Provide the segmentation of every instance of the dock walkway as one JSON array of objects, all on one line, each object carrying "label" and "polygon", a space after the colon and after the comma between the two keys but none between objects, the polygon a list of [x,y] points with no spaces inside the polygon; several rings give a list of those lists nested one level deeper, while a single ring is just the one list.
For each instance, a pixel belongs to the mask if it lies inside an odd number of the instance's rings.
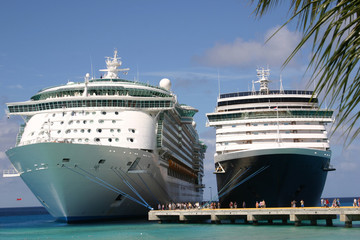
[{"label": "dock walkway", "polygon": [[157,221],[162,222],[166,221],[177,222],[210,222],[207,220],[211,220],[211,223],[221,223],[222,220],[230,220],[231,222],[235,222],[235,220],[242,220],[246,223],[251,222],[255,225],[257,225],[259,221],[266,221],[270,224],[272,224],[274,220],[281,220],[283,224],[286,224],[288,220],[294,222],[295,226],[300,226],[302,221],[306,220],[310,220],[311,225],[317,225],[317,220],[326,220],[326,226],[333,226],[332,220],[340,217],[340,221],[345,222],[345,227],[352,227],[352,221],[360,221],[360,208],[356,207],[325,208],[325,207],[307,207],[303,208],[247,208],[225,209],[201,209],[179,210],[152,210],[148,212],[148,221]]}]

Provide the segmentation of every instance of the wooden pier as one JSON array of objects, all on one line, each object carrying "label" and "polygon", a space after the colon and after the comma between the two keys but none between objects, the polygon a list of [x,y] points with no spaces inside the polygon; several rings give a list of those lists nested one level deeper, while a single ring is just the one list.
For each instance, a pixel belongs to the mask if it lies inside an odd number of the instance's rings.
[{"label": "wooden pier", "polygon": [[332,226],[333,224],[332,220],[339,217],[341,222],[345,222],[345,227],[352,227],[352,221],[360,221],[360,208],[356,207],[324,208],[326,207],[308,207],[304,208],[248,208],[226,209],[201,209],[179,210],[151,210],[148,214],[148,221],[171,222],[204,222],[219,223],[224,220],[229,221],[233,223],[237,220],[242,220],[246,223],[252,222],[252,224],[257,225],[261,221],[265,221],[270,224],[272,224],[274,220],[280,220],[283,224],[287,224],[289,222],[294,222],[295,226],[300,226],[302,221],[309,220],[311,225],[317,225],[317,220],[325,220],[327,226]]}]

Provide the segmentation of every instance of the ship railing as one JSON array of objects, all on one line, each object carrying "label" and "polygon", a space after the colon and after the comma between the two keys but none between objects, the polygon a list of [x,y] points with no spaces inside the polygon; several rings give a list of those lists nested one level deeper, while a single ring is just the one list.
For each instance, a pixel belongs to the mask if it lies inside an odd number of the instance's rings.
[{"label": "ship railing", "polygon": [[19,171],[18,173],[16,169],[5,169],[7,170],[3,170],[3,177],[16,177],[20,176],[20,175]]},{"label": "ship railing", "polygon": [[224,98],[237,97],[245,96],[260,95],[281,95],[286,94],[305,95],[312,95],[313,93],[313,91],[300,90],[286,90],[282,91],[278,90],[270,90],[268,94],[264,94],[260,91],[238,92],[232,93],[220,94],[220,99]]}]

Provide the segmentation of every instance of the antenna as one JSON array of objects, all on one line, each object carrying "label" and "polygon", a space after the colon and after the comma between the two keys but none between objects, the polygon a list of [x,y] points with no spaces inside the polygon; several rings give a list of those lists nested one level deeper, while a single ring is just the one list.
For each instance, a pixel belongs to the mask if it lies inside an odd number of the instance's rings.
[{"label": "antenna", "polygon": [[91,69],[91,79],[94,79],[94,74],[93,67],[92,56],[90,55]]},{"label": "antenna", "polygon": [[136,77],[138,83],[139,81],[139,76],[138,63],[137,66],[137,76]]},{"label": "antenna", "polygon": [[282,81],[282,75],[280,75],[280,93],[284,93],[284,91]]},{"label": "antenna", "polygon": [[219,68],[218,71],[218,76],[217,74],[218,82],[218,95],[220,98],[220,83],[219,72]]}]

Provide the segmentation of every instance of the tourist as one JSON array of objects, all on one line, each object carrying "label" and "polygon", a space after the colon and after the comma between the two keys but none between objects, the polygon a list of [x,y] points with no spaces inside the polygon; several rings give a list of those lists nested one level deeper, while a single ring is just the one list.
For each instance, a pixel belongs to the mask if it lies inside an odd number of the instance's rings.
[{"label": "tourist", "polygon": [[324,207],[325,202],[324,199],[321,199],[321,207]]},{"label": "tourist", "polygon": [[336,199],[334,199],[332,205],[332,207],[336,207]]},{"label": "tourist", "polygon": [[340,202],[338,197],[336,203],[337,207],[340,207]]},{"label": "tourist", "polygon": [[237,208],[237,202],[235,200],[234,204],[234,208]]},{"label": "tourist", "polygon": [[257,200],[256,203],[256,208],[259,208],[259,204]]},{"label": "tourist", "polygon": [[302,209],[304,206],[304,201],[302,199],[300,202]]},{"label": "tourist", "polygon": [[242,206],[244,208],[246,208],[246,205],[245,201],[243,201]]},{"label": "tourist", "polygon": [[233,208],[233,202],[230,202],[229,205],[230,208]]},{"label": "tourist", "polygon": [[357,201],[354,197],[353,207],[357,207]]}]

